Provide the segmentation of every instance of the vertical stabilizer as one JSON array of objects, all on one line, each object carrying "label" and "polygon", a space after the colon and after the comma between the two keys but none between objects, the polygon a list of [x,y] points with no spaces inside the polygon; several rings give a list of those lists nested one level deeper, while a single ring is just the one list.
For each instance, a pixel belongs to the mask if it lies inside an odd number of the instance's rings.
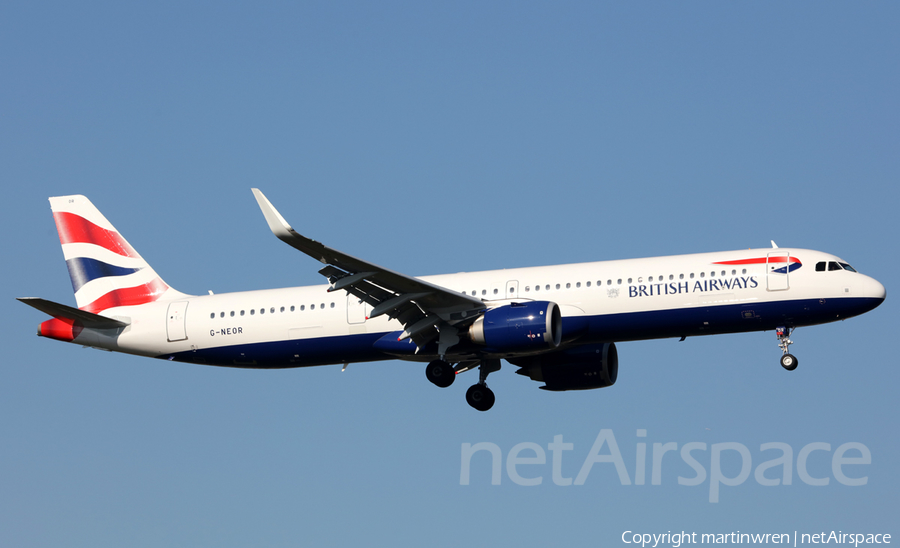
[{"label": "vertical stabilizer", "polygon": [[96,313],[112,308],[145,304],[153,301],[180,298],[185,296],[168,286],[86,197],[78,195],[49,198],[75,295],[78,308],[89,312]]}]

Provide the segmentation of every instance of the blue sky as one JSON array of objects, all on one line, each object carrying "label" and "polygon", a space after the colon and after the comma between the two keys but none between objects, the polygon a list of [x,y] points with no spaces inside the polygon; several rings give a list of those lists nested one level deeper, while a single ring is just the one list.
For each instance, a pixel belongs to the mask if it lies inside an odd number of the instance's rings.
[{"label": "blue sky", "polygon": [[[892,296],[900,267],[895,248],[900,160],[900,8],[890,3],[446,3],[156,3],[148,6],[34,2],[0,7],[0,174],[3,184],[4,267],[3,361],[0,383],[0,544],[12,546],[87,546],[510,545],[614,546],[625,532],[854,532],[899,534],[900,446],[896,434],[898,370],[894,349],[899,320]],[[30,295],[75,304],[46,197],[86,194],[170,284],[191,294],[321,283],[317,264],[272,237],[249,191],[259,186],[299,231],[349,253],[413,275],[769,246],[769,242],[833,252],[886,285],[889,300],[864,317],[795,332],[799,370],[783,372],[773,332],[621,344],[619,383],[604,390],[555,394],[505,367],[489,379],[498,401],[489,413],[476,413],[463,402],[468,378],[443,391],[427,383],[420,365],[391,362],[268,372],[192,366],[89,350],[33,336],[42,316],[13,299]],[[760,452],[763,443],[784,442],[794,450],[793,485],[764,487],[751,477],[710,503],[710,479],[695,487],[677,484],[694,473],[680,458],[665,461],[661,485],[634,485],[637,443],[708,443],[696,456],[709,473],[712,445],[736,441],[749,449],[754,467],[778,454]],[[633,485],[622,485],[612,464],[596,463],[584,485],[555,486],[547,446],[559,435],[574,448],[564,453],[562,475],[575,478],[600,432],[612,430]],[[831,473],[831,454],[850,441],[870,450],[871,465],[845,468],[869,479],[863,487],[842,486]],[[519,465],[522,476],[544,478],[538,487],[519,486],[506,474],[506,458],[515,445],[530,442],[546,450],[547,464]],[[460,485],[461,446],[481,442],[499,446],[504,460],[501,485],[492,486],[487,452],[473,458],[470,485]],[[828,486],[810,486],[798,479],[797,453],[814,441],[831,445],[809,457],[810,475],[831,478]],[[733,478],[741,466],[736,452],[724,452],[722,473]]]}]

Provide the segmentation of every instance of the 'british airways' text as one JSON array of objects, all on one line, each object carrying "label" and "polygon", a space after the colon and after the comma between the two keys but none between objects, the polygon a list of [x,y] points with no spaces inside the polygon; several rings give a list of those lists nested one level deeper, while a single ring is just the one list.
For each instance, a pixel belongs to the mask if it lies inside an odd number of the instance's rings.
[{"label": "'british airways' text", "polygon": [[669,295],[687,293],[755,288],[759,285],[754,275],[749,277],[735,277],[728,279],[712,279],[695,281],[691,289],[691,282],[677,282],[636,285],[629,286],[629,297],[639,297]]}]

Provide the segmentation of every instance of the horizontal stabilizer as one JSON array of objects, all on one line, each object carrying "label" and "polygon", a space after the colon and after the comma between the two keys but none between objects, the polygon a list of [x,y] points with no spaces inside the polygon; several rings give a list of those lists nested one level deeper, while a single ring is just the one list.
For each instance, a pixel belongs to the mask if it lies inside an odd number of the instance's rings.
[{"label": "horizontal stabilizer", "polygon": [[75,321],[87,328],[100,329],[112,329],[126,327],[127,323],[111,318],[103,316],[40,298],[18,298],[16,299],[36,309],[46,313],[56,318],[71,320]]}]

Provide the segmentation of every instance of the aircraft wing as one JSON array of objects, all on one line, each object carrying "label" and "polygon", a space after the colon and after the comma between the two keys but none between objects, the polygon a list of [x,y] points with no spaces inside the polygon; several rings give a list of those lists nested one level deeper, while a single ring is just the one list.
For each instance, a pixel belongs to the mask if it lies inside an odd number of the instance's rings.
[{"label": "aircraft wing", "polygon": [[373,307],[369,319],[385,314],[400,321],[405,329],[400,339],[411,338],[420,349],[432,339],[439,337],[439,354],[457,342],[457,328],[473,321],[487,308],[481,300],[422,280],[393,271],[343,253],[297,233],[285,220],[259,189],[252,188],[254,195],[272,232],[281,240],[326,265],[319,273],[326,277],[332,285],[329,291],[345,290]]}]

